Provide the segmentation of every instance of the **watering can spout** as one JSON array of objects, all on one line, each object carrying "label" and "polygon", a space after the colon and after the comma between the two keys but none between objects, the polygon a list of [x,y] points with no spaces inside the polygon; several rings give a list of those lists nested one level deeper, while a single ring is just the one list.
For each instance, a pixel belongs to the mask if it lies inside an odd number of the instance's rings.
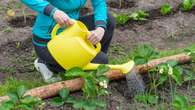
[{"label": "watering can spout", "polygon": [[[108,66],[113,70],[120,70],[123,74],[127,74],[128,73],[133,69],[135,64],[134,61],[130,60],[129,62],[119,65],[106,65]],[[83,68],[85,70],[96,70],[100,64],[90,63]]]}]

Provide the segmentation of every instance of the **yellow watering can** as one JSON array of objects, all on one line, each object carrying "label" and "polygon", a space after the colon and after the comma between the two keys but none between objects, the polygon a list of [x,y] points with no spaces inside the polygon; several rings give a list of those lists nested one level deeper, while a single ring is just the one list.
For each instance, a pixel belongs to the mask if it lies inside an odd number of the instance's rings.
[{"label": "yellow watering can", "polygon": [[[60,33],[57,35],[58,30],[60,29],[60,25],[58,24],[55,26],[51,34],[52,40],[50,40],[47,46],[48,46],[49,51],[56,61],[66,70],[68,70],[74,67],[79,67],[84,69],[85,70],[95,70],[101,64],[96,64],[90,63],[95,56],[101,51],[101,44],[99,43],[95,45],[97,46],[92,45],[88,40],[87,37],[90,33],[87,28],[83,23],[79,21],[73,20],[75,22],[72,26],[68,27]],[[128,61],[130,62],[120,65],[107,65],[112,69],[118,69],[122,71],[125,74],[131,71],[131,70],[134,66],[134,62],[132,61]]]}]

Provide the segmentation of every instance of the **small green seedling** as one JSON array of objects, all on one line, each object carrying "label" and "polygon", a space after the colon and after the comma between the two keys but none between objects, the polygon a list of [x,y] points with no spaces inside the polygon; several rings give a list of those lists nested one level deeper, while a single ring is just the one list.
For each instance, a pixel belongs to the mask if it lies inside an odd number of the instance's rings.
[{"label": "small green seedling", "polygon": [[192,10],[193,6],[193,0],[183,0],[182,4],[181,5],[183,11],[188,11]]},{"label": "small green seedling", "polygon": [[167,3],[163,5],[160,10],[161,14],[164,15],[170,14],[172,11],[172,6],[169,4]]},{"label": "small green seedling", "polygon": [[114,16],[116,20],[117,25],[123,25],[129,21],[130,19],[129,14],[125,13],[121,13],[123,14],[114,14]]},{"label": "small green seedling", "polygon": [[134,12],[129,16],[132,20],[141,21],[146,20],[146,17],[150,16],[148,15],[150,14],[142,10],[137,10],[139,11]]},{"label": "small green seedling", "polygon": [[8,95],[10,99],[2,103],[0,107],[0,110],[33,110],[37,108],[43,108],[44,104],[41,100],[41,99],[35,97],[23,95],[25,94],[27,89],[23,86],[19,86],[21,87],[18,87],[16,91],[9,93]]}]

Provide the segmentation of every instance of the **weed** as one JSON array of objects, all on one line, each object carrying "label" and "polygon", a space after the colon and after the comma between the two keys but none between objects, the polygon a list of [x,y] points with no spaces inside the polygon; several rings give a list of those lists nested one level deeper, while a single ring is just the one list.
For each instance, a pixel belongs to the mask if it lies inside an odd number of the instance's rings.
[{"label": "weed", "polygon": [[183,11],[188,11],[192,10],[194,3],[193,5],[193,0],[183,0],[182,5],[181,6]]},{"label": "weed", "polygon": [[138,10],[138,11],[131,13],[129,17],[133,20],[140,21],[146,20],[146,17],[150,16],[148,15],[150,14],[142,10]]},{"label": "weed", "polygon": [[164,15],[170,14],[172,10],[172,6],[169,4],[167,3],[163,5],[162,6],[160,10],[161,14]]},{"label": "weed", "polygon": [[8,26],[8,27],[5,28],[1,31],[7,33],[13,32],[13,28],[12,28]]}]

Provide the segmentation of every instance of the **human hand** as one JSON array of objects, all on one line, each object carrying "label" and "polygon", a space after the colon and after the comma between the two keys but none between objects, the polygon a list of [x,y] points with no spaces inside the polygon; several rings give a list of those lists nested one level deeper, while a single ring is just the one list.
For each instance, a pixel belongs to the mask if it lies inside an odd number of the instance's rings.
[{"label": "human hand", "polygon": [[53,16],[53,17],[59,25],[63,27],[63,26],[67,25],[65,26],[70,26],[74,24],[74,23],[65,12],[58,10],[56,10]]},{"label": "human hand", "polygon": [[97,29],[92,31],[91,32],[88,37],[88,40],[94,45],[101,41],[103,37],[105,32],[104,28],[100,27],[97,27],[99,28],[95,28]]}]

